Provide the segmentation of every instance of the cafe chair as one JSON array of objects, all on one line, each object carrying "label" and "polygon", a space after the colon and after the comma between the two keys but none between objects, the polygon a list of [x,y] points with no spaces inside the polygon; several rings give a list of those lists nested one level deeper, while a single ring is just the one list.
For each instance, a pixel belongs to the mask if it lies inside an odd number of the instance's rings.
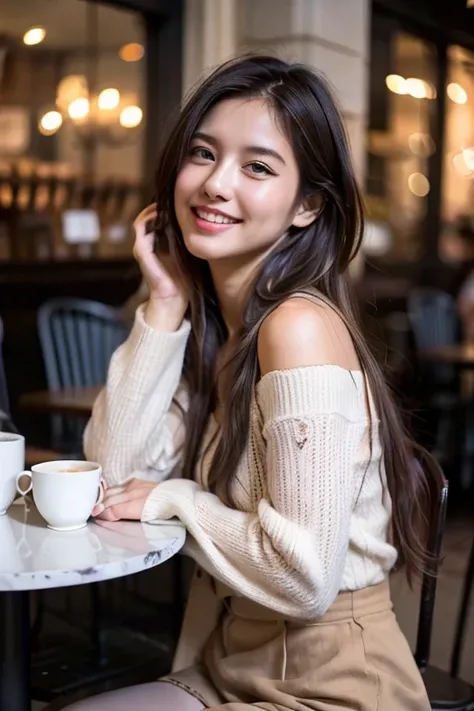
[{"label": "cafe chair", "polygon": [[[103,303],[77,298],[56,298],[46,301],[38,310],[38,331],[44,362],[48,387],[51,392],[66,389],[101,385],[105,383],[109,362],[114,351],[127,337],[129,328],[119,316],[118,310]],[[83,418],[54,415],[51,421],[53,447],[71,452],[81,447],[82,434],[85,423]]]},{"label": "cafe chair", "polygon": [[[423,367],[418,370],[423,403],[431,412],[436,413],[437,422],[435,440],[432,450],[435,457],[440,461],[447,462],[452,460],[452,455],[456,455],[462,460],[461,479],[463,486],[469,484],[471,461],[469,443],[464,436],[460,439],[459,432],[465,432],[473,403],[461,395],[459,372],[453,365],[432,365],[423,361]],[[408,315],[413,335],[416,351],[431,349],[458,344],[460,337],[460,326],[454,298],[449,294],[439,289],[430,287],[417,287],[408,294],[407,303]]]},{"label": "cafe chair", "polygon": [[435,602],[440,560],[447,508],[448,496],[448,484],[442,472],[440,467],[436,467],[441,487],[435,515],[429,534],[428,548],[432,562],[430,569],[425,572],[422,578],[421,592],[416,643],[414,655],[416,663],[421,673],[429,696],[432,711],[474,711],[474,689],[470,685],[442,670],[429,665]]},{"label": "cafe chair", "polygon": [[459,325],[454,298],[449,294],[437,288],[419,287],[410,291],[407,302],[409,315],[417,348],[423,349],[455,344],[458,340],[459,334]]},{"label": "cafe chair", "polygon": [[468,614],[472,595],[472,591],[474,580],[474,540],[473,540],[470,553],[467,570],[464,578],[460,609],[459,610],[456,628],[451,661],[451,676],[456,677],[458,675],[466,627],[468,620]]}]

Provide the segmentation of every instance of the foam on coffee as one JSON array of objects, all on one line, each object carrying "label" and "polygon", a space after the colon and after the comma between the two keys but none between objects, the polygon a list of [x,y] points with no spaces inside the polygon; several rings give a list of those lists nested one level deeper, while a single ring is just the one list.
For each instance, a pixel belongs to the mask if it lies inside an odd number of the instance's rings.
[{"label": "foam on coffee", "polygon": [[84,466],[82,467],[76,466],[72,467],[70,467],[56,470],[57,473],[76,473],[93,471],[93,469],[89,466]]}]

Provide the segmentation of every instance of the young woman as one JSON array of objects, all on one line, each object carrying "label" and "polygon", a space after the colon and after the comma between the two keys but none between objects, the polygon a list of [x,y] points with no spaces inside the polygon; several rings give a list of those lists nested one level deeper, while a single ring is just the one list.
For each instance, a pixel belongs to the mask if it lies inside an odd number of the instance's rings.
[{"label": "young woman", "polygon": [[113,356],[106,386],[97,401],[85,435],[85,455],[102,463],[109,490],[95,515],[107,519],[181,519],[188,531],[186,550],[197,564],[173,671],[166,679],[79,702],[74,711],[137,709],[163,711],[251,711],[330,711],[426,711],[430,709],[423,682],[393,614],[387,578],[398,557],[412,577],[427,564],[423,526],[430,518],[429,480],[414,461],[415,445],[408,440],[380,372],[358,328],[346,268],[359,247],[362,230],[362,208],[341,119],[324,80],[307,68],[260,55],[228,62],[207,78],[185,105],[161,156],[157,176],[157,247],[144,225],[155,214],[152,207],[137,220],[135,253],[148,287],[149,301],[138,309],[131,335]]}]

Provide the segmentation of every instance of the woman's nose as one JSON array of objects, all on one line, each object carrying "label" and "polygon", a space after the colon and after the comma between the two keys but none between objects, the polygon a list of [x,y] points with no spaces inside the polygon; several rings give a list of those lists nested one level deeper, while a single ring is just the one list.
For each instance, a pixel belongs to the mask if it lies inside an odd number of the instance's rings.
[{"label": "woman's nose", "polygon": [[231,199],[233,192],[233,183],[232,170],[230,166],[216,166],[207,178],[204,184],[204,191],[209,198],[213,200],[221,199],[227,201]]}]

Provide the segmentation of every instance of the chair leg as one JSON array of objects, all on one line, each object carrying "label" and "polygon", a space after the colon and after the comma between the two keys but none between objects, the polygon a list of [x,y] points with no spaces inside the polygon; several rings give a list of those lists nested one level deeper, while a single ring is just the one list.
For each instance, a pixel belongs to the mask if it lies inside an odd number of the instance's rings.
[{"label": "chair leg", "polygon": [[103,604],[104,592],[101,582],[90,584],[91,608],[91,620],[90,633],[92,646],[95,662],[99,667],[104,666],[107,660],[105,651],[106,617],[106,608]]},{"label": "chair leg", "polygon": [[183,568],[183,561],[182,556],[178,555],[174,557],[172,564],[172,585],[174,621],[174,631],[177,640],[180,631],[184,609],[183,588],[184,583]]},{"label": "chair leg", "polygon": [[36,591],[36,614],[31,629],[31,638],[33,643],[36,643],[43,628],[45,608],[44,605],[43,591],[39,590],[41,591]]},{"label": "chair leg", "polygon": [[465,629],[474,579],[474,541],[473,539],[468,566],[464,581],[462,597],[457,623],[451,660],[451,667],[450,672],[452,677],[457,677],[459,672],[460,661],[464,638]]}]

